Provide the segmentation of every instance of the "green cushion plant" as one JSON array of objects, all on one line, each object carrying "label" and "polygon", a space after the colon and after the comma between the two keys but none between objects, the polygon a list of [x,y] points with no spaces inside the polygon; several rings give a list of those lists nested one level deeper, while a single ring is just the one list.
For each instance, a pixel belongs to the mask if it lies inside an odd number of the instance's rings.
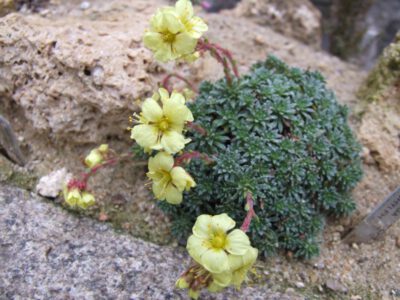
[{"label": "green cushion plant", "polygon": [[211,164],[201,160],[192,160],[186,169],[197,181],[197,187],[184,195],[184,201],[178,207],[164,202],[159,204],[173,221],[173,232],[179,239],[186,240],[198,215],[226,213],[239,223],[246,217],[246,193],[250,192],[254,200],[255,217],[248,232],[253,245],[265,255],[269,255],[281,249],[293,252],[295,256],[308,258],[318,254],[320,237],[326,215],[338,216],[348,214],[354,210],[355,205],[349,193],[360,179],[362,174],[359,155],[360,148],[347,122],[347,108],[337,103],[334,93],[326,87],[324,79],[320,73],[291,68],[277,58],[271,56],[266,61],[255,64],[249,74],[237,79],[230,86],[224,78],[216,83],[204,82],[201,86],[197,99],[189,106],[198,125],[206,129],[206,136],[196,132],[191,134],[192,141],[185,149],[206,154],[215,161]]}]

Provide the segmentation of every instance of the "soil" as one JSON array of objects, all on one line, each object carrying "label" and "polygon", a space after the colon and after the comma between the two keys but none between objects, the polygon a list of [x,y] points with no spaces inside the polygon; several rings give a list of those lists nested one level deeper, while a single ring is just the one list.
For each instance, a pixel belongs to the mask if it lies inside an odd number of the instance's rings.
[{"label": "soil", "polygon": [[[400,184],[400,173],[398,168],[384,169],[366,147],[364,155],[364,177],[353,193],[358,209],[351,217],[335,220],[327,220],[327,226],[321,238],[321,255],[309,261],[299,261],[292,258],[290,253],[282,253],[278,256],[258,261],[254,273],[251,277],[251,285],[267,285],[276,290],[289,292],[293,290],[309,299],[395,299],[400,296],[400,221],[391,227],[381,239],[371,244],[347,245],[341,242],[342,235],[357,223],[392,191]],[[343,62],[322,52],[317,51],[243,19],[209,14],[203,14],[210,27],[209,38],[233,50],[243,74],[251,64],[260,59],[264,59],[267,53],[272,53],[293,65],[319,70],[327,79],[328,84],[336,93],[340,102],[349,106],[352,113],[350,119],[351,124],[361,141],[360,128],[365,118],[371,118],[378,124],[385,124],[384,114],[375,113],[355,97],[356,92],[366,74],[355,66]],[[99,173],[91,182],[90,188],[95,194],[99,204],[83,213],[104,222],[112,222],[118,228],[140,238],[160,244],[178,245],[171,236],[168,220],[157,207],[149,192],[145,177],[146,170],[142,162],[126,161],[114,168],[110,168]],[[19,137],[24,151],[29,157],[29,162],[26,168],[29,172],[42,176],[65,166],[76,175],[83,170],[81,160],[90,149],[87,145],[61,148],[55,146],[52,141],[26,128],[23,122],[23,113],[17,109],[4,107],[0,113],[7,115]],[[182,72],[186,72],[192,81],[198,82],[204,79],[214,79],[222,73],[210,58],[205,58],[189,69],[185,67],[179,67]],[[75,0],[64,3],[52,2],[42,14],[45,18],[57,18],[66,14],[72,15],[80,11],[80,1]],[[111,138],[107,141],[116,152],[127,152],[130,143],[128,131],[124,139]],[[143,6],[152,6],[157,1],[131,1],[129,9],[143,10]],[[91,9],[104,5],[105,1],[91,1]],[[390,137],[384,142],[399,145],[398,137]],[[124,12],[109,12],[109,19]],[[101,13],[92,13],[91,18],[102,17]],[[376,104],[391,109],[389,103]],[[399,111],[394,111],[395,116],[400,117]],[[56,199],[55,202],[61,203],[63,199]]]}]

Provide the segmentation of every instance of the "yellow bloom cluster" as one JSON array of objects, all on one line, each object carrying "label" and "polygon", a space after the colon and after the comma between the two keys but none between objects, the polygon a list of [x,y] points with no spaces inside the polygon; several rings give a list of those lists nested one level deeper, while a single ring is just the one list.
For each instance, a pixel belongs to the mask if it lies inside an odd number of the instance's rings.
[{"label": "yellow bloom cluster", "polygon": [[145,33],[143,39],[144,45],[154,52],[155,58],[160,61],[164,62],[181,58],[189,60],[194,60],[197,56],[195,50],[198,40],[208,29],[207,25],[201,18],[194,15],[192,4],[189,0],[177,0],[175,7],[165,7],[158,10],[152,17],[150,21],[150,28]]},{"label": "yellow bloom cluster", "polygon": [[184,137],[183,132],[186,122],[193,122],[193,116],[191,112],[185,104],[185,98],[181,93],[174,92],[170,95],[166,89],[161,88],[152,97],[145,100],[142,105],[142,111],[139,116],[136,116],[139,124],[133,127],[131,131],[131,138],[135,140],[147,153],[153,150],[160,151],[157,155],[149,159],[147,176],[153,181],[152,188],[155,197],[159,200],[165,200],[172,204],[180,204],[182,201],[182,194],[184,190],[188,191],[192,187],[196,185],[192,178],[182,167],[174,166],[174,159],[172,155],[182,150],[190,140]]},{"label": "yellow bloom cluster", "polygon": [[83,209],[86,209],[91,206],[95,204],[95,198],[91,193],[85,192],[81,192],[78,188],[74,188],[70,190],[66,187],[64,189],[64,198],[66,203],[71,207],[77,207],[77,206]]},{"label": "yellow bloom cluster", "polygon": [[[152,97],[145,100],[142,105],[142,111],[137,118],[139,125],[133,126],[131,133],[131,138],[135,140],[142,147],[148,152],[152,150],[165,151],[171,154],[175,154],[184,148],[186,143],[190,142],[190,139],[185,139],[182,133],[186,122],[193,122],[193,116],[191,112],[185,104],[185,99],[182,94],[172,91],[171,97],[166,89],[161,88]],[[161,100],[162,108],[158,101]]]},{"label": "yellow bloom cluster", "polygon": [[[189,238],[187,244],[187,249],[190,255],[204,270],[192,278],[195,280],[198,276],[203,276],[205,285],[210,292],[217,292],[230,285],[232,285],[238,288],[247,277],[247,273],[257,259],[258,249],[251,247],[249,239],[245,233],[239,229],[234,229],[235,223],[226,213],[215,216],[201,215],[198,217],[192,230],[193,234]],[[199,284],[192,282],[190,271],[186,276],[181,277],[176,284],[178,288],[188,288],[192,298],[198,296],[199,290],[191,287]],[[206,275],[202,275],[205,269]]]},{"label": "yellow bloom cluster", "polygon": [[153,180],[152,190],[155,196],[158,200],[165,200],[172,204],[180,204],[182,201],[182,193],[184,190],[188,191],[191,187],[195,187],[196,184],[191,176],[181,167],[174,166],[174,161],[173,156],[165,152],[159,152],[156,156],[149,159],[147,176]]}]

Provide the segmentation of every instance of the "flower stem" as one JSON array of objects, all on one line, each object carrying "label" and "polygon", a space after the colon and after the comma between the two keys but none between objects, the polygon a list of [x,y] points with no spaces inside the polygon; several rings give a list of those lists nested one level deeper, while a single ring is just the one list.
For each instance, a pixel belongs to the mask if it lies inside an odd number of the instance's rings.
[{"label": "flower stem", "polygon": [[80,174],[80,178],[78,179],[73,179],[69,181],[67,185],[68,189],[77,188],[82,191],[86,190],[88,182],[89,179],[101,169],[105,167],[108,167],[116,164],[122,160],[127,159],[133,157],[133,153],[128,153],[124,154],[121,154],[123,155],[113,157],[106,160],[102,163],[92,168],[87,171]]},{"label": "flower stem", "polygon": [[209,164],[214,162],[215,161],[206,154],[196,151],[192,151],[190,152],[186,152],[181,155],[175,159],[175,166],[179,166],[186,162],[187,162],[192,159],[201,159],[205,162]]},{"label": "flower stem", "polygon": [[229,85],[233,84],[232,83],[231,70],[235,76],[239,78],[239,73],[236,62],[233,57],[232,53],[228,50],[222,47],[217,44],[211,43],[206,40],[199,40],[198,43],[197,50],[201,52],[208,51],[223,67],[226,79]]},{"label": "flower stem", "polygon": [[256,216],[253,206],[254,206],[254,201],[251,192],[247,192],[246,197],[246,205],[248,209],[248,211],[244,221],[240,229],[244,232],[247,232],[249,229],[253,217],[257,217]]},{"label": "flower stem", "polygon": [[187,122],[186,125],[188,128],[198,132],[199,133],[204,136],[206,136],[207,135],[207,131],[202,127],[198,124],[191,122]]},{"label": "flower stem", "polygon": [[188,85],[190,89],[196,93],[198,93],[198,89],[196,88],[194,84],[187,79],[180,75],[176,73],[172,73],[170,74],[169,74],[163,79],[162,84],[163,87],[168,90],[169,93],[173,92],[172,91],[171,87],[169,86],[169,82],[172,77],[179,79],[184,82]]},{"label": "flower stem", "polygon": [[219,49],[218,49],[212,44],[205,40],[198,40],[197,50],[201,52],[208,51],[210,52],[211,56],[215,58],[223,67],[223,68],[228,85],[232,85],[232,77],[230,73],[230,68],[226,58],[222,56]]}]

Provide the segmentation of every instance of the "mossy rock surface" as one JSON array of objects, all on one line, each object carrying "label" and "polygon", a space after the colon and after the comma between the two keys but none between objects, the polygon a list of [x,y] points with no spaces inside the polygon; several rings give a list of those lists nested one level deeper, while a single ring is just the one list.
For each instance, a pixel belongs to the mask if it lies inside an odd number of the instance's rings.
[{"label": "mossy rock surface", "polygon": [[224,79],[214,83],[206,82],[201,85],[199,96],[190,106],[197,124],[201,125],[207,132],[206,137],[194,132],[191,137],[193,142],[186,149],[204,152],[215,160],[212,165],[199,160],[192,160],[186,168],[197,182],[197,187],[185,194],[182,204],[177,206],[161,203],[162,208],[173,218],[173,231],[182,241],[186,240],[197,217],[201,214],[213,214],[226,213],[234,219],[239,227],[246,216],[246,195],[249,191],[254,197],[254,207],[257,217],[253,219],[249,232],[252,244],[264,254],[269,255],[280,249],[291,251],[298,257],[310,257],[318,253],[320,235],[326,215],[340,215],[349,213],[356,207],[349,194],[361,177],[361,171],[359,155],[360,147],[347,123],[347,109],[337,103],[333,92],[326,88],[324,79],[320,74],[289,67],[275,57],[270,57],[264,62],[254,65],[250,73],[237,80],[230,87]]},{"label": "mossy rock surface", "polygon": [[381,100],[385,92],[391,87],[397,84],[398,86],[400,83],[400,32],[399,32],[394,42],[387,47],[384,51],[377,64],[369,74],[364,83],[361,87],[359,91],[358,95],[361,100],[365,100],[369,102]]}]

